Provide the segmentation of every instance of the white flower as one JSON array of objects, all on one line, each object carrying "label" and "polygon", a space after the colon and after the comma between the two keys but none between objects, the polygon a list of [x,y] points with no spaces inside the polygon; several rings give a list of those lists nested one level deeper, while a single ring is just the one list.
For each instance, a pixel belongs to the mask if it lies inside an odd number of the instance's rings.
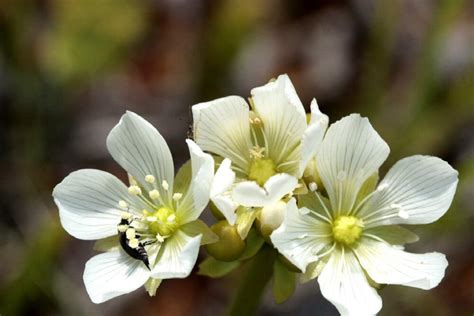
[{"label": "white flower", "polygon": [[323,296],[333,303],[342,315],[374,315],[381,309],[382,303],[375,288],[379,284],[399,284],[424,289],[430,289],[438,285],[443,277],[447,264],[445,256],[439,253],[414,254],[403,251],[402,245],[417,240],[417,236],[396,224],[426,224],[435,221],[445,213],[451,204],[458,181],[458,173],[447,163],[439,158],[427,156],[414,156],[403,159],[394,165],[375,189],[377,170],[389,155],[389,148],[372,127],[366,118],[362,118],[358,115],[350,115],[330,126],[316,156],[319,174],[328,196],[328,200],[315,191],[300,199],[299,203],[302,208],[298,209],[295,199],[288,203],[284,222],[270,237],[279,251],[305,273],[303,279],[311,279],[319,275],[319,282]]},{"label": "white flower", "polygon": [[150,296],[154,294],[162,279],[175,278],[183,278],[189,275],[196,261],[200,244],[208,233],[204,224],[197,219],[207,204],[214,171],[212,156],[202,152],[193,141],[187,140],[191,158],[192,167],[187,164],[178,174],[175,181],[172,157],[165,140],[153,126],[135,113],[127,112],[112,130],[107,139],[107,147],[112,156],[131,175],[131,186],[128,188],[113,175],[99,170],[83,169],[72,173],[56,186],[53,192],[54,199],[59,209],[61,222],[66,231],[76,238],[87,240],[101,239],[97,245],[98,249],[108,251],[91,258],[85,265],[84,280],[87,291],[94,303],[100,303],[120,295],[128,293],[145,284]]},{"label": "white flower", "polygon": [[[321,113],[315,100],[311,104],[311,120],[307,123],[305,110],[290,80],[287,75],[281,75],[274,81],[251,91],[250,107],[242,97],[232,96],[194,105],[192,109],[194,122],[194,137],[197,144],[204,150],[230,160],[222,163],[216,175],[213,193],[211,199],[231,224],[236,222],[235,209],[240,205],[247,207],[263,207],[276,203],[294,190],[308,163],[317,150],[328,124],[328,117]],[[233,181],[237,177],[237,184]]]}]

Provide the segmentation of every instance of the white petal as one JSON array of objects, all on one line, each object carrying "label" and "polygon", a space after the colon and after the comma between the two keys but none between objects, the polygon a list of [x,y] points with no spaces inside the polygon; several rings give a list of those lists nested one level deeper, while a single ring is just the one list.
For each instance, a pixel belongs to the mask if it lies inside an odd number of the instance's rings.
[{"label": "white petal", "polygon": [[231,189],[235,179],[235,172],[231,168],[231,161],[228,159],[224,159],[215,174],[212,185],[211,190],[211,199],[215,206],[219,209],[226,219],[231,225],[234,225],[237,217],[235,211],[239,205],[232,199],[231,193]]},{"label": "white petal", "polygon": [[389,147],[372,127],[367,118],[361,118],[359,114],[352,114],[335,123],[330,126],[316,156],[317,164],[320,177],[328,193],[331,203],[333,211],[337,214],[346,213],[351,211],[360,189],[364,182],[375,172],[385,160],[389,153]]},{"label": "white petal", "polygon": [[183,224],[196,220],[207,205],[209,201],[210,194],[214,173],[214,161],[211,155],[205,153],[191,140],[187,139],[186,142],[188,145],[190,153],[192,168],[192,174],[191,185],[188,192],[185,194],[192,194],[193,202],[190,208],[178,208],[178,217],[182,220],[181,224]]},{"label": "white petal", "polygon": [[323,269],[318,279],[322,295],[327,299],[333,303],[341,315],[352,315],[356,316],[369,315],[374,315],[378,313],[382,306],[382,301],[376,290],[370,286],[362,269],[357,259],[351,251],[347,251],[335,250],[331,255],[330,259]]},{"label": "white petal", "polygon": [[319,259],[317,254],[323,248],[329,244],[330,240],[325,236],[330,236],[331,230],[329,225],[315,218],[308,214],[303,215],[298,209],[295,199],[291,199],[287,204],[284,220],[280,227],[271,234],[271,238],[272,242],[279,252],[283,255],[304,273],[308,264]]},{"label": "white petal", "polygon": [[302,137],[301,142],[301,148],[300,173],[300,177],[302,176],[307,165],[311,158],[312,159],[319,149],[328,126],[329,121],[328,116],[320,112],[318,105],[314,98],[311,104],[311,120]]},{"label": "white petal", "polygon": [[142,262],[129,256],[121,250],[103,253],[92,257],[86,264],[83,277],[86,289],[92,301],[97,304],[101,303],[118,296],[132,292],[144,284],[150,276],[150,272]]},{"label": "white petal", "polygon": [[423,289],[427,290],[437,286],[444,276],[448,263],[444,255],[436,252],[423,254],[414,254],[406,252],[381,242],[372,240],[365,237],[355,251],[360,263],[374,281],[381,284],[399,284]]},{"label": "white petal", "polygon": [[297,179],[294,177],[283,173],[274,175],[267,180],[263,188],[253,181],[247,181],[238,183],[233,190],[233,199],[241,205],[248,207],[261,207],[272,204],[284,197],[287,194],[293,191],[297,184]]},{"label": "white petal", "polygon": [[194,126],[194,138],[197,144],[204,150],[232,160],[232,162],[244,170],[248,170],[249,156],[249,152],[252,147],[250,130],[249,115],[249,109],[248,105],[243,98],[236,96],[230,96],[208,102],[197,104],[192,107]]},{"label": "white petal", "polygon": [[117,226],[120,221],[122,209],[119,206],[119,201],[126,200],[130,205],[132,209],[142,209],[140,202],[136,201],[135,197],[130,196],[124,184],[114,176],[106,172],[92,169],[84,169],[73,172],[69,175],[60,183],[54,189],[53,194],[54,200],[59,209],[60,220],[62,225],[67,232],[73,236],[80,239],[91,240],[100,239],[117,234]]},{"label": "white petal", "polygon": [[[127,111],[122,117],[118,124],[112,129],[107,138],[107,147],[112,157],[148,191],[157,188],[164,199],[171,197],[171,194],[162,188],[161,184],[165,179],[171,188],[173,187],[174,175],[174,167],[172,157],[169,149],[164,139],[156,129],[151,124],[141,117],[133,112]],[[146,182],[145,177],[152,174],[155,178],[155,184]]]},{"label": "white petal", "polygon": [[201,235],[194,237],[190,237],[178,230],[168,239],[166,241],[162,248],[163,251],[157,259],[156,263],[152,270],[152,277],[161,279],[178,278],[185,278],[190,274],[196,262],[199,251]]},{"label": "white petal", "polygon": [[379,185],[377,191],[361,210],[359,214],[366,222],[370,222],[367,227],[398,224],[425,224],[433,222],[440,218],[448,209],[453,199],[458,181],[458,172],[451,167],[448,163],[436,157],[416,155],[402,159],[393,166]]},{"label": "white petal", "polygon": [[266,154],[278,165],[286,160],[295,147],[300,141],[303,134],[307,126],[306,119],[306,114],[303,106],[297,95],[293,85],[287,75],[280,75],[277,79],[261,87],[252,89],[251,94],[255,110],[262,120],[266,137],[268,144]]}]

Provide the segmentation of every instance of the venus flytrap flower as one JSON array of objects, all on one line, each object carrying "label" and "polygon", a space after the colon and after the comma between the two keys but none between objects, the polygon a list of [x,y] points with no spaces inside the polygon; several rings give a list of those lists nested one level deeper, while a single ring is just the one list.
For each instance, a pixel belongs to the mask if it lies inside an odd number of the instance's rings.
[{"label": "venus flytrap flower", "polygon": [[99,170],[83,169],[72,173],[56,186],[53,192],[54,199],[59,209],[61,222],[66,231],[76,238],[87,240],[99,240],[96,244],[96,249],[106,251],[90,259],[85,265],[84,278],[86,289],[93,303],[101,303],[117,296],[131,292],[144,285],[150,295],[154,295],[162,279],[175,278],[183,278],[189,275],[196,261],[200,244],[214,242],[216,237],[198,217],[207,205],[214,171],[214,163],[211,156],[202,152],[193,141],[187,140],[191,158],[191,162],[182,167],[175,179],[172,157],[165,140],[153,126],[135,113],[127,112],[112,130],[107,139],[107,147],[112,156],[131,176],[131,184],[128,188],[113,175]]},{"label": "venus flytrap flower", "polygon": [[[258,213],[252,208],[270,207],[295,190],[306,166],[317,150],[328,124],[328,117],[320,112],[314,99],[311,105],[311,118],[308,124],[305,111],[288,76],[282,74],[274,81],[251,91],[250,107],[242,97],[232,96],[194,105],[192,109],[194,122],[194,139],[203,150],[225,158],[216,174],[215,183],[211,199],[230,223],[245,222],[245,228],[239,230],[244,238]],[[244,207],[238,210],[239,217],[234,213],[239,205]]]},{"label": "venus flytrap flower", "polygon": [[438,285],[444,275],[447,264],[445,255],[438,253],[415,254],[403,251],[402,245],[417,240],[417,236],[397,224],[427,224],[435,221],[445,213],[451,204],[458,181],[458,173],[447,163],[439,158],[427,156],[414,156],[402,159],[395,164],[376,188],[373,176],[389,154],[389,147],[373,129],[368,120],[357,115],[350,115],[330,126],[316,156],[319,175],[330,200],[322,196],[315,184],[309,185],[312,192],[300,199],[298,208],[294,199],[288,202],[285,219],[280,227],[271,234],[271,239],[276,248],[304,273],[302,279],[307,280],[317,277],[323,296],[333,303],[342,315],[372,315],[378,313],[383,304],[375,289],[378,284],[399,284],[424,289],[430,289]]}]

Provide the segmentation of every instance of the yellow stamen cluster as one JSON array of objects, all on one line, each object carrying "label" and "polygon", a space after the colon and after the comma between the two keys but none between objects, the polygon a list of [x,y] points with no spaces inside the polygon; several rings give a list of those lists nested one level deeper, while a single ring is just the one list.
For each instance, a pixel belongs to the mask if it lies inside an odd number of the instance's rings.
[{"label": "yellow stamen cluster", "polygon": [[158,234],[165,237],[170,235],[172,233],[177,229],[178,225],[176,216],[172,210],[166,207],[161,207],[156,211],[152,213],[145,210],[143,212],[150,230],[154,234]]},{"label": "yellow stamen cluster", "polygon": [[271,159],[256,159],[251,162],[248,174],[248,178],[257,182],[262,187],[268,179],[276,173],[276,167],[274,163]]},{"label": "yellow stamen cluster", "polygon": [[363,228],[363,221],[353,216],[347,216],[343,215],[338,217],[333,223],[332,228],[332,232],[334,240],[339,243],[349,246],[353,244],[358,241],[362,234]]}]

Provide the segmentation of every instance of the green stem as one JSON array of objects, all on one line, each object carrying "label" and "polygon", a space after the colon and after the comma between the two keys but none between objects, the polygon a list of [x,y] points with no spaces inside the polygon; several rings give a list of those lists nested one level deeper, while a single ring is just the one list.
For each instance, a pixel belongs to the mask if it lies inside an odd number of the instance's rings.
[{"label": "green stem", "polygon": [[252,260],[246,270],[237,289],[229,310],[227,315],[232,316],[239,316],[244,315],[248,316],[255,315],[259,306],[266,287],[272,276],[273,268],[273,263],[276,257],[274,251],[269,247],[264,246],[256,256]]}]

